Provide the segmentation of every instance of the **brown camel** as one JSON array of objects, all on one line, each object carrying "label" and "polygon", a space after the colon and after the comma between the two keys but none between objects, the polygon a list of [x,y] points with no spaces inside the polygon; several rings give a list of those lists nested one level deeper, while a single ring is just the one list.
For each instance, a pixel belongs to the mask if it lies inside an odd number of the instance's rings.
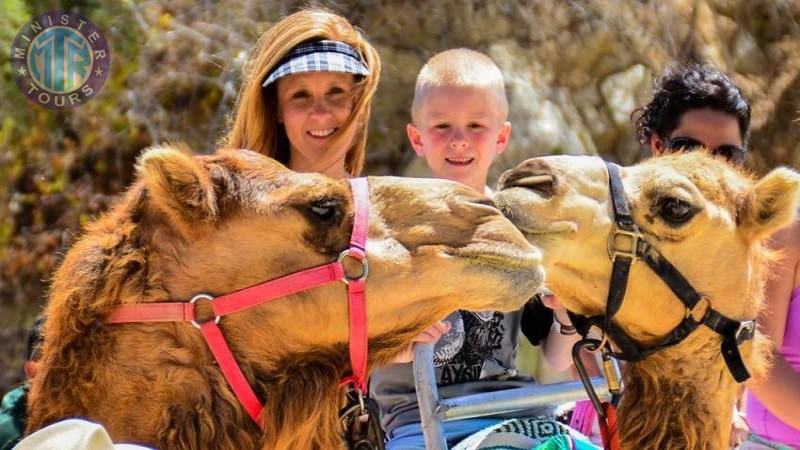
[{"label": "brown camel", "polygon": [[[790,221],[796,209],[800,176],[785,168],[776,169],[758,181],[699,151],[649,160],[620,170],[633,217],[647,240],[672,264],[707,301],[701,301],[692,315],[698,320],[709,306],[727,317],[737,320],[755,319],[763,299],[763,285],[772,254],[764,246],[764,238]],[[533,244],[542,248],[549,287],[568,309],[585,316],[604,315],[612,267],[607,246],[614,219],[607,169],[598,157],[558,157],[534,158],[503,174],[496,202]],[[721,335],[702,325],[680,343],[652,354],[641,362],[627,365],[624,376],[625,388],[619,408],[619,431],[624,449],[728,449],[733,407],[738,387],[721,355]],[[687,310],[654,271],[640,260],[632,265],[624,302],[613,320],[643,348],[656,343],[685,318]],[[764,371],[764,339],[759,334],[739,347],[749,373],[757,376]]]},{"label": "brown camel", "polygon": [[[118,324],[103,323],[104,318],[116,305],[151,302],[186,301],[198,292],[222,294],[334,260],[348,246],[354,215],[349,183],[311,174],[297,174],[258,153],[233,149],[202,157],[165,147],[148,150],[138,164],[139,179],[110,212],[88,227],[85,235],[72,246],[54,277],[47,312],[42,362],[31,389],[28,433],[63,418],[81,416],[103,424],[116,442],[133,442],[163,448],[243,448],[326,449],[343,447],[337,413],[344,399],[338,381],[349,373],[347,292],[343,283],[329,284],[223,317],[219,325],[246,377],[265,406],[261,419],[264,432],[252,421],[229,388],[198,330],[187,322]],[[370,368],[386,364],[411,338],[455,309],[518,309],[539,287],[543,276],[539,253],[487,199],[460,185],[448,181],[370,177],[371,208],[367,252],[371,267],[366,283]]]}]

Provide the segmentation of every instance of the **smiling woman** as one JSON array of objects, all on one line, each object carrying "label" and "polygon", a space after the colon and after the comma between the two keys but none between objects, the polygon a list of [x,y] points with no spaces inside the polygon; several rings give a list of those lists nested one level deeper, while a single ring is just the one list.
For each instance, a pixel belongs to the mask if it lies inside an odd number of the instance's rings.
[{"label": "smiling woman", "polygon": [[322,10],[304,10],[284,18],[261,36],[244,68],[244,81],[238,100],[232,127],[224,142],[227,147],[253,149],[276,159],[295,171],[321,173],[337,179],[360,174],[363,166],[371,99],[377,86],[380,72],[380,62],[377,52],[347,20],[337,15]]}]

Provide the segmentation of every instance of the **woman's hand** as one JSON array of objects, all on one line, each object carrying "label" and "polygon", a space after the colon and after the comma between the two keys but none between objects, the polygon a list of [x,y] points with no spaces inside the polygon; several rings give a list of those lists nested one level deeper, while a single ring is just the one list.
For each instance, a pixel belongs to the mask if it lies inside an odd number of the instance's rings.
[{"label": "woman's hand", "polygon": [[553,295],[542,295],[541,298],[542,304],[552,310],[554,314],[554,319],[558,321],[561,325],[571,326],[572,324],[566,309],[557,298]]},{"label": "woman's hand", "polygon": [[393,359],[392,363],[408,363],[413,361],[414,357],[414,344],[418,342],[425,343],[435,343],[444,335],[450,331],[452,325],[447,321],[438,321],[432,325],[427,329],[417,336]]},{"label": "woman's hand", "polygon": [[[543,355],[548,364],[553,368],[560,371],[568,370],[573,364],[571,350],[572,346],[581,338],[576,332],[566,334],[556,331],[556,327],[552,326],[542,346]],[[572,324],[566,309],[556,297],[552,295],[542,295],[541,300],[543,305],[553,310],[554,320],[559,322],[562,327],[571,327]]]}]

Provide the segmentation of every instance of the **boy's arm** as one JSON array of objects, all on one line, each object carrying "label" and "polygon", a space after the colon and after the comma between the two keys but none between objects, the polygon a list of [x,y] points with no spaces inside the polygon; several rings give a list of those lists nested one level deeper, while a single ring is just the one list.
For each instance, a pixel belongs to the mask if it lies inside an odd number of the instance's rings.
[{"label": "boy's arm", "polygon": [[414,356],[414,346],[417,342],[426,343],[435,343],[452,328],[449,321],[438,321],[413,339],[392,361],[392,363],[408,363],[413,362]]}]

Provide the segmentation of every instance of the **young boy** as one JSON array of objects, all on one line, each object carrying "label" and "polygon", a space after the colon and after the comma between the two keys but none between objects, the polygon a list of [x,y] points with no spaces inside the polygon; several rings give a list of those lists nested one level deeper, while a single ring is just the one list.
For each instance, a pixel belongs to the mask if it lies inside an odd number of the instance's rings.
[{"label": "young boy", "polygon": [[[494,158],[507,148],[512,126],[507,120],[508,108],[502,75],[499,69],[486,55],[467,49],[454,49],[437,54],[427,62],[418,75],[412,109],[412,123],[407,126],[408,137],[416,153],[425,158],[434,176],[460,182],[480,192],[489,193],[486,183],[489,168]],[[531,342],[537,344],[545,338],[544,352],[549,363],[562,370],[570,365],[569,350],[577,338],[564,309],[558,310],[553,323],[553,313],[538,303],[531,302],[521,310],[510,313],[457,311],[448,316],[445,323],[434,326],[417,340],[433,342],[442,334],[434,349],[434,360],[439,394],[443,398],[519,387],[532,380],[517,373],[515,362],[520,327]],[[393,364],[372,374],[370,392],[381,408],[381,420],[388,437],[387,449],[425,449],[424,445],[411,364]],[[500,422],[500,418],[477,418],[444,423],[445,434],[450,445],[479,430]],[[545,412],[541,409],[514,413],[513,416],[527,416]],[[410,347],[398,361],[409,361]]]}]

